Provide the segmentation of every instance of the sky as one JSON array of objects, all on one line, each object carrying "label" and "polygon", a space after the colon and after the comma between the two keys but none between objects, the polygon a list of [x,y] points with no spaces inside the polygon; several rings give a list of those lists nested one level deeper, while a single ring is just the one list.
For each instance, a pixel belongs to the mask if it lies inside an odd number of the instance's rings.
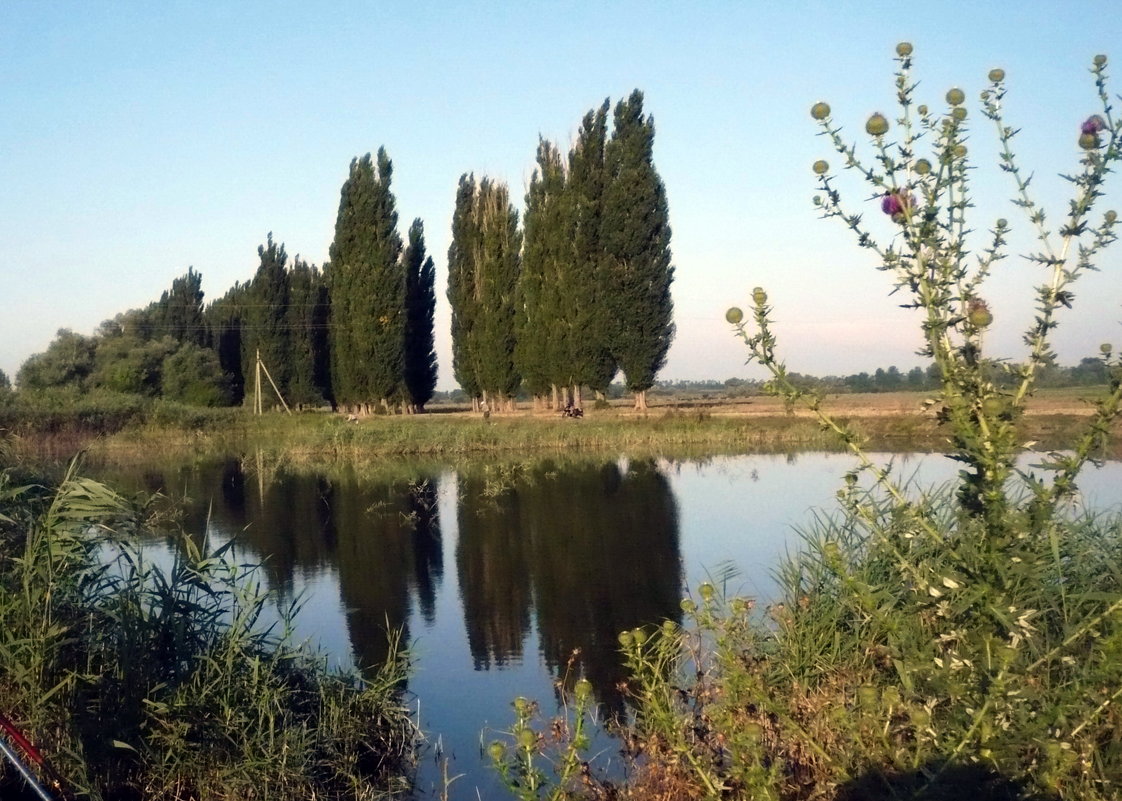
[{"label": "sky", "polygon": [[[1122,62],[1122,18],[1099,2],[747,2],[235,2],[50,2],[7,0],[0,4],[0,368],[12,379],[27,356],[45,349],[61,327],[90,335],[103,320],[153,301],[191,266],[200,272],[208,301],[252,277],[267,233],[313,264],[325,262],[350,159],[384,146],[392,160],[401,232],[418,216],[437,267],[439,389],[453,388],[445,266],[456,183],[465,171],[507,182],[515,200],[526,194],[539,135],[570,147],[582,114],[610,97],[613,104],[638,87],[656,124],[655,157],[670,203],[677,335],[660,379],[761,378],[723,317],[728,305],[749,306],[752,287],[765,286],[773,303],[781,354],[792,371],[822,375],[921,365],[917,313],[900,309],[889,278],[836,220],[819,220],[811,163],[821,157],[841,166],[809,116],[810,105],[822,99],[868,154],[862,123],[872,111],[894,112],[894,46],[903,39],[913,43],[919,102],[943,109],[946,89],[960,85],[969,99],[976,229],[1009,218],[1015,254],[1032,248],[1028,222],[1010,202],[1012,182],[996,169],[996,143],[976,101],[991,67],[1006,69],[1008,123],[1019,128],[1018,155],[1052,221],[1064,213],[1071,193],[1058,174],[1077,170],[1079,122],[1099,109],[1088,67],[1098,52]],[[1096,354],[1100,341],[1122,346],[1122,246],[1116,246],[1076,288],[1076,310],[1064,315],[1055,343],[1062,364]],[[1041,269],[1016,256],[1001,262],[985,292],[996,317],[986,345],[994,356],[1020,359]],[[887,242],[892,230],[868,192],[849,171],[839,179],[844,198]],[[1115,187],[1099,210],[1122,205],[1122,193]]]}]

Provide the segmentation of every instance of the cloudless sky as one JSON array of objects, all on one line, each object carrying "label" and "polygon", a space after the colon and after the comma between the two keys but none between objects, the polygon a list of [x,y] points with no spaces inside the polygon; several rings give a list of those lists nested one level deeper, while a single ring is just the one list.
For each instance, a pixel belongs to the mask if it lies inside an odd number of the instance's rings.
[{"label": "cloudless sky", "polygon": [[[24,358],[47,347],[59,327],[90,334],[102,320],[152,301],[190,266],[201,272],[208,301],[252,276],[267,232],[312,263],[323,264],[332,238],[340,191],[352,158],[384,145],[393,161],[401,232],[420,216],[437,266],[439,389],[452,388],[445,263],[456,182],[467,171],[507,181],[521,208],[540,134],[568,146],[585,111],[640,87],[656,124],[655,161],[668,190],[673,235],[676,336],[662,379],[759,377],[722,317],[729,304],[747,305],[752,286],[766,287],[776,308],[780,346],[792,370],[817,374],[843,374],[895,364],[904,369],[920,364],[916,314],[896,308],[890,281],[837,221],[817,220],[811,162],[823,156],[840,167],[808,115],[814,101],[826,99],[848,132],[857,134],[871,111],[893,112],[894,44],[913,42],[919,101],[941,109],[946,89],[965,89],[974,129],[970,143],[978,230],[1007,216],[1020,251],[1031,247],[1027,222],[1008,202],[1011,182],[994,167],[996,146],[976,99],[994,65],[1008,72],[1008,122],[1020,128],[1019,154],[1054,222],[1063,214],[1070,194],[1057,173],[1076,171],[1078,124],[1098,107],[1088,68],[1096,52],[1111,55],[1115,74],[1122,65],[1122,18],[1109,2],[1063,2],[592,2],[50,2],[7,0],[0,4],[0,367],[13,379]],[[1075,363],[1106,339],[1122,346],[1122,248],[1115,248],[1077,289],[1076,312],[1065,314],[1057,339],[1060,362]],[[995,313],[992,355],[1023,356],[1020,335],[1032,319],[1031,286],[1040,270],[1019,257],[1002,262],[987,292]],[[846,173],[849,203],[886,236],[891,230],[865,189]],[[1116,188],[1105,205],[1122,205]]]}]

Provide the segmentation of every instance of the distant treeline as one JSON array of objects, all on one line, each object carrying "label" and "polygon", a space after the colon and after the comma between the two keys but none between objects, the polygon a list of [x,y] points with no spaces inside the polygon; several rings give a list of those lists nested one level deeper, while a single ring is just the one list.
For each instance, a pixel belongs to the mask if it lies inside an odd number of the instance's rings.
[{"label": "distant treeline", "polygon": [[[933,364],[925,368],[916,366],[904,374],[895,366],[843,376],[832,375],[819,377],[797,373],[790,373],[791,380],[802,388],[830,393],[868,393],[906,391],[927,391],[939,388],[940,380],[937,367]],[[740,397],[760,394],[765,391],[765,381],[739,378],[730,378],[724,381],[712,380],[665,380],[656,382],[654,390],[661,394],[722,395],[726,397]],[[1085,357],[1075,366],[1063,366],[1053,363],[1041,368],[1039,386],[1044,387],[1091,386],[1108,384],[1108,368],[1102,358]],[[989,377],[997,386],[1015,386],[1015,364],[994,362],[990,366]]]},{"label": "distant treeline", "polygon": [[[418,412],[432,399],[438,374],[434,346],[435,266],[426,252],[422,220],[413,220],[405,242],[399,233],[390,159],[384,149],[354,160],[343,185],[329,261],[321,268],[289,255],[271,234],[259,248],[256,275],[205,306],[200,274],[191,268],[149,307],[127,311],[102,324],[92,337],[62,329],[46,351],[28,358],[16,376],[19,390],[112,391],[206,406],[239,405],[260,388],[275,405],[272,383],[290,405],[329,405],[366,413],[377,406]],[[604,394],[618,372],[641,408],[663,364],[675,330],[669,289],[673,278],[666,192],[653,163],[654,121],[643,113],[643,95],[637,90],[616,105],[610,138],[607,101],[584,116],[576,143],[565,160],[555,145],[541,139],[522,226],[504,183],[464,173],[459,182],[452,226],[447,294],[452,313],[453,369],[458,382],[473,403],[509,404],[521,392],[550,404],[581,403],[584,386]],[[0,373],[0,392],[10,382]]]}]

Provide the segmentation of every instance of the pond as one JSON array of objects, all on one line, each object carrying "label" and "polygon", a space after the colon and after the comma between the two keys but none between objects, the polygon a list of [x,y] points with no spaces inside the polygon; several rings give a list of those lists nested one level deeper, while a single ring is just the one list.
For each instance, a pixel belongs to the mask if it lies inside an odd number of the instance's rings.
[{"label": "pond", "polygon": [[[220,462],[111,471],[102,474],[118,486],[162,492],[182,502],[186,530],[205,533],[213,547],[235,538],[239,559],[263,562],[267,584],[285,598],[302,600],[296,634],[317,644],[338,664],[376,665],[387,656],[387,628],[400,630],[413,664],[407,692],[429,742],[418,776],[419,797],[437,798],[445,759],[449,776],[458,776],[449,789],[450,799],[504,798],[483,749],[514,718],[510,702],[519,695],[539,700],[547,712],[554,711],[556,681],[588,676],[604,714],[624,708],[618,686],[624,677],[617,650],[618,632],[679,617],[680,598],[708,578],[730,594],[754,596],[764,603],[776,591],[772,572],[786,552],[799,546],[797,527],[811,525],[815,509],[828,512],[851,458],[840,454],[722,456],[696,461],[562,460],[476,466],[468,469],[389,467],[373,473],[342,466],[318,471],[270,466],[260,455]],[[1087,471],[1081,484],[1088,505],[1102,509],[1122,502],[1122,461]],[[940,456],[881,455],[903,477],[915,475],[924,485],[950,480],[956,466]]]}]

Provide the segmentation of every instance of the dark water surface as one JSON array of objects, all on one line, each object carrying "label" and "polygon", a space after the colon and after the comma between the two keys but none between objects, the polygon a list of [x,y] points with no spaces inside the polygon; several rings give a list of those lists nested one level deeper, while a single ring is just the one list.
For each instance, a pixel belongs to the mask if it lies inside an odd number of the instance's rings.
[{"label": "dark water surface", "polygon": [[[555,681],[588,676],[604,713],[623,709],[617,686],[624,676],[615,644],[619,631],[680,617],[679,599],[707,577],[724,584],[726,593],[766,598],[776,590],[771,573],[785,552],[799,545],[793,526],[809,525],[814,509],[827,510],[851,460],[844,455],[811,453],[785,456],[751,455],[692,461],[555,461],[455,470],[398,466],[375,473],[338,468],[322,472],[276,468],[256,458],[104,473],[116,485],[164,493],[183,502],[187,531],[206,532],[213,547],[236,537],[239,559],[263,562],[265,581],[285,598],[303,599],[296,633],[322,647],[337,664],[377,665],[387,656],[387,628],[400,629],[415,665],[407,690],[430,744],[418,780],[423,792],[440,785],[439,754],[448,759],[452,799],[504,798],[480,749],[513,721],[510,701],[520,695],[538,699],[548,713],[555,708]],[[1087,471],[1081,483],[1089,505],[1103,508],[1122,500],[1122,462]],[[944,458],[897,455],[893,457],[901,475],[919,474],[925,484],[951,479],[956,468]]]}]

